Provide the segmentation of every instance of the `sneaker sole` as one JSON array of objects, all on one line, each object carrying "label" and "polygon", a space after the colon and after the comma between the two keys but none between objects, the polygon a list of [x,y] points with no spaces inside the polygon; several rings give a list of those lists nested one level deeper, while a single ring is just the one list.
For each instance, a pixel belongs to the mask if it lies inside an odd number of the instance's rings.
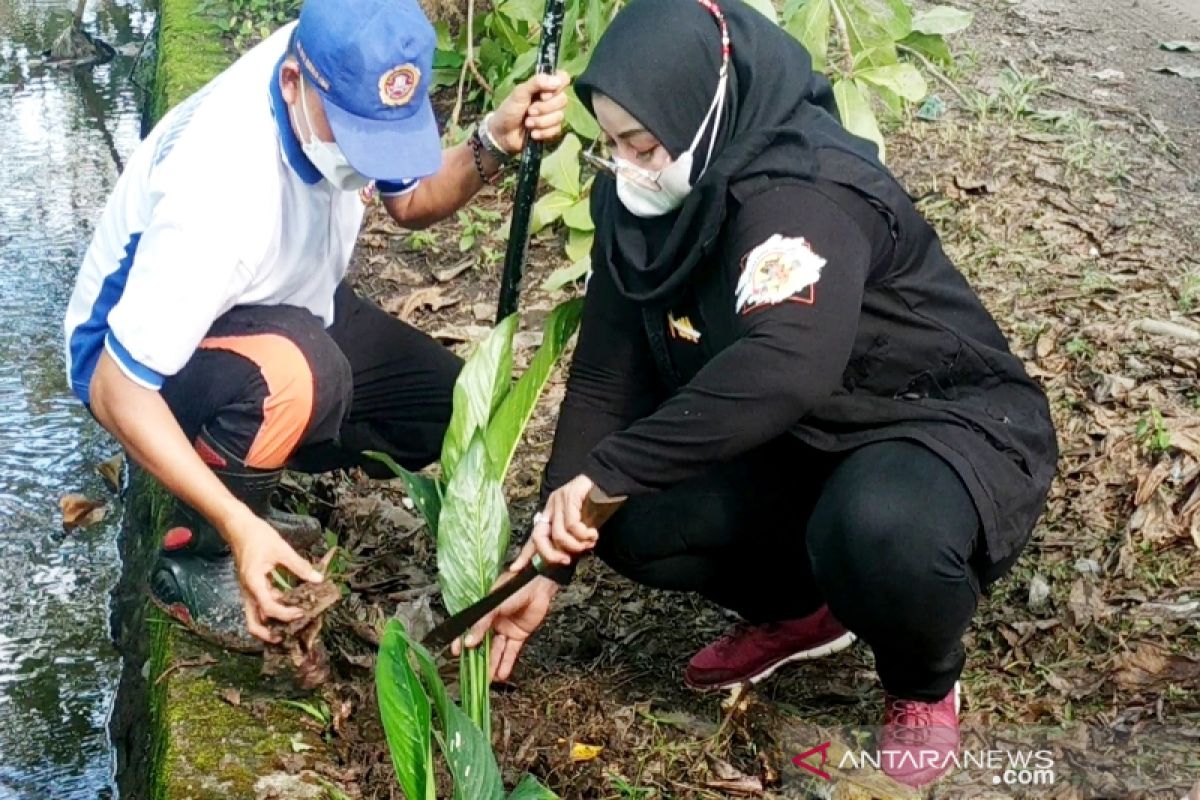
[{"label": "sneaker sole", "polygon": [[857,637],[848,630],[845,634],[823,645],[807,650],[798,652],[774,662],[753,675],[744,678],[713,684],[696,684],[690,681],[685,677],[685,683],[693,689],[702,690],[722,690],[745,684],[755,685],[768,678],[782,667],[792,663],[820,658],[846,649],[854,643]]}]

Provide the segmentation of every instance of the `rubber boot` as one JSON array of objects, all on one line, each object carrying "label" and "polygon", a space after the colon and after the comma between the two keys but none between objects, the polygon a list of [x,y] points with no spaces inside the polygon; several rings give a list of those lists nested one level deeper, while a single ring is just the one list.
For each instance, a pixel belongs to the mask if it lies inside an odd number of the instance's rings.
[{"label": "rubber boot", "polygon": [[[160,608],[203,638],[225,648],[249,652],[261,651],[262,642],[249,634],[245,624],[244,609],[235,563],[228,545],[212,525],[193,509],[180,503],[181,523],[165,532],[160,555],[151,578],[150,587],[153,600]],[[218,444],[203,429],[196,442],[197,452],[232,494],[275,528],[293,548],[304,550],[319,541],[323,528],[310,516],[281,512],[271,506],[271,498],[282,477],[283,469],[265,470],[249,467]]]}]

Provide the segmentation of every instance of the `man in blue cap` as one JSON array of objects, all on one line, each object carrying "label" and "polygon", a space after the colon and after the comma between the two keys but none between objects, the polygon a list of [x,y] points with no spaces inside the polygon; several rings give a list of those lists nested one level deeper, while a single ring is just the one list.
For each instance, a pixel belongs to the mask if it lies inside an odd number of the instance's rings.
[{"label": "man in blue cap", "polygon": [[566,75],[538,76],[518,86],[466,143],[443,151],[429,96],[436,34],[415,0],[307,0],[298,21],[279,30],[161,120],[131,158],[109,200],[77,277],[65,322],[68,375],[74,392],[135,459],[182,501],[181,519],[165,533],[151,585],[156,602],[212,641],[251,651],[272,638],[267,620],[292,621],[301,612],[283,603],[269,576],[279,566],[310,582],[322,577],[292,546],[313,541],[321,532],[315,520],[274,511],[270,501],[285,466],[314,472],[356,464],[372,471],[363,451],[380,450],[413,469],[437,458],[460,361],[436,342],[354,294],[344,279],[364,213],[364,196],[376,191],[390,215],[406,228],[422,227],[457,211],[522,148],[526,135],[545,140],[558,137],[566,103]]}]

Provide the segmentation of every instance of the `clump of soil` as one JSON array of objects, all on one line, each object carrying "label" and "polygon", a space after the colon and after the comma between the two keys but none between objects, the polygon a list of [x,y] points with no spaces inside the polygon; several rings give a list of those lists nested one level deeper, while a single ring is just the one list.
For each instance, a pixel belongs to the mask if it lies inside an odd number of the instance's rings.
[{"label": "clump of soil", "polygon": [[[325,614],[341,600],[341,589],[331,580],[327,579],[318,583],[304,582],[284,592],[281,599],[284,604],[301,610],[304,614],[297,619],[286,623],[270,619],[267,626],[281,639],[278,643],[265,645],[263,671],[267,675],[285,674],[290,670],[294,671],[296,682],[302,689],[312,689],[327,683],[331,677],[329,654],[321,635]],[[337,548],[329,551],[318,567],[325,574]]]}]

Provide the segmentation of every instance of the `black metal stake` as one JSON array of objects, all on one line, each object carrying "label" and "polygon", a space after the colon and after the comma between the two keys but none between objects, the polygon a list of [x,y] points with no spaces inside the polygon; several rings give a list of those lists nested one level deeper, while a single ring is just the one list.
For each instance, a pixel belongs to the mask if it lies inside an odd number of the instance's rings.
[{"label": "black metal stake", "polygon": [[[543,151],[542,143],[527,134],[518,175],[513,213],[507,245],[497,312],[497,324],[517,310],[520,286],[528,251],[530,220],[536,196]],[[546,0],[537,60],[537,73],[550,75],[556,68],[564,18],[565,0]]]}]

